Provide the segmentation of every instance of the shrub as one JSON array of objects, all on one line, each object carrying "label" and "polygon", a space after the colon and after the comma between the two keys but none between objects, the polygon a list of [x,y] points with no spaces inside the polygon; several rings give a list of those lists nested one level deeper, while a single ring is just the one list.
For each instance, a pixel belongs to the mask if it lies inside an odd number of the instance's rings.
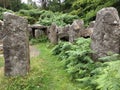
[{"label": "shrub", "polygon": [[119,68],[120,62],[120,55],[118,54],[111,54],[108,56],[100,58],[100,61],[103,61],[101,62],[94,62],[91,58],[90,56],[92,52],[90,48],[90,39],[79,38],[74,44],[67,42],[61,42],[57,45],[54,47],[52,51],[54,55],[58,55],[59,59],[60,59],[64,66],[64,67],[71,77],[71,81],[72,80],[76,82],[80,83],[80,90],[119,90],[120,88],[120,84],[119,86],[120,80],[120,75],[119,77],[120,72]]},{"label": "shrub", "polygon": [[3,18],[3,13],[7,11],[8,12],[13,12],[13,11],[0,7],[0,20],[4,19]]},{"label": "shrub", "polygon": [[43,25],[50,26],[53,22],[57,24],[59,26],[65,26],[66,24],[70,24],[74,21],[72,20],[78,19],[78,16],[74,15],[64,14],[56,12],[54,13],[51,11],[46,11],[40,16],[38,24],[39,23]]},{"label": "shrub", "polygon": [[97,88],[95,89],[102,90],[120,90],[120,83],[119,85],[120,81],[120,72],[119,68],[120,64],[120,55],[118,54],[113,54],[113,55],[101,58],[103,61],[107,61],[106,60],[110,62],[107,62],[103,63],[104,67],[100,67],[98,68],[99,74],[97,74],[96,78],[94,80],[97,85]]}]

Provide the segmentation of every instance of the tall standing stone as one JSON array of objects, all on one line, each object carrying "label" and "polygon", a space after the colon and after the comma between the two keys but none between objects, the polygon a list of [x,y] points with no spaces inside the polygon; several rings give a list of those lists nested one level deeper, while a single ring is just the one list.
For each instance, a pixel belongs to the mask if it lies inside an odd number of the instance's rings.
[{"label": "tall standing stone", "polygon": [[120,21],[117,10],[115,8],[111,7],[107,8],[103,8],[102,10],[98,11],[96,19],[92,37],[90,38],[92,38],[92,42],[91,47],[94,52],[93,56],[94,60],[96,60],[101,57],[107,56],[110,53],[120,53],[120,28],[119,30]]},{"label": "tall standing stone", "polygon": [[84,21],[82,20],[76,20],[72,23],[73,24],[69,26],[69,40],[70,42],[74,42],[74,40],[80,37],[81,35],[82,37],[82,33],[84,29]]},{"label": "tall standing stone", "polygon": [[5,61],[5,75],[8,76],[22,76],[27,74],[29,70],[30,66],[30,63],[29,48],[28,29],[27,31],[28,27],[28,23],[27,20],[19,16],[17,16],[13,14],[6,12],[4,14],[4,29],[5,33],[4,31],[5,36],[3,40],[4,57]]},{"label": "tall standing stone", "polygon": [[49,30],[48,35],[49,33],[49,39],[52,44],[57,44],[58,42],[58,36],[57,29],[57,25],[53,23],[50,27]]}]

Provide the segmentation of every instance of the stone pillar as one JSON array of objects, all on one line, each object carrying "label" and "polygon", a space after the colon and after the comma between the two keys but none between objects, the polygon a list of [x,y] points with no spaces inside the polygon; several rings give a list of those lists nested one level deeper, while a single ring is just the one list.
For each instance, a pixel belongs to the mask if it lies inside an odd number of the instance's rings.
[{"label": "stone pillar", "polygon": [[56,24],[52,24],[49,29],[49,39],[52,44],[57,44],[58,42],[57,27],[57,25]]},{"label": "stone pillar", "polygon": [[93,57],[94,60],[99,60],[97,59],[105,56],[106,56],[110,53],[120,53],[120,28],[119,30],[120,21],[117,10],[115,8],[111,7],[107,8],[104,8],[99,11],[98,11],[97,15],[93,32],[92,37],[91,36],[92,40],[91,47],[94,52]]},{"label": "stone pillar", "polygon": [[93,22],[90,22],[89,26],[85,29],[83,31],[81,36],[85,38],[91,37],[91,35],[92,35],[95,23],[95,21],[91,21]]},{"label": "stone pillar", "polygon": [[23,76],[27,74],[29,72],[30,64],[29,47],[29,46],[28,29],[27,31],[28,27],[28,23],[27,20],[19,16],[17,16],[13,14],[6,12],[4,14],[4,30],[5,36],[3,40],[4,57],[5,61],[5,75],[8,76]]},{"label": "stone pillar", "polygon": [[0,20],[0,39],[1,41],[4,35],[3,34],[3,21]]},{"label": "stone pillar", "polygon": [[84,29],[84,21],[82,20],[75,20],[72,24],[71,26],[70,24],[69,33],[69,40],[70,42],[74,42],[74,40],[82,36],[82,33]]},{"label": "stone pillar", "polygon": [[74,29],[72,25],[70,25],[69,32],[69,42],[73,43],[76,37],[75,34]]}]

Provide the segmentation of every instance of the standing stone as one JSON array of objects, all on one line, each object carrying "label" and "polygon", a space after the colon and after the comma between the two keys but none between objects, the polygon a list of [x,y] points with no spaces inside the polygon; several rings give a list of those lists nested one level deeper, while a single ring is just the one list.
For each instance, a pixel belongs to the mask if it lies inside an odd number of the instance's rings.
[{"label": "standing stone", "polygon": [[0,40],[2,40],[3,36],[3,21],[0,20]]},{"label": "standing stone", "polygon": [[76,35],[74,29],[72,25],[70,25],[69,32],[69,42],[73,43],[76,38]]},{"label": "standing stone", "polygon": [[49,29],[49,39],[52,44],[57,44],[58,42],[57,27],[57,25],[56,24],[52,24]]},{"label": "standing stone", "polygon": [[84,21],[82,20],[75,20],[72,24],[71,26],[70,24],[69,33],[69,41],[72,42],[76,39],[80,37],[81,36],[84,29]]},{"label": "standing stone", "polygon": [[44,31],[39,29],[35,29],[35,38],[39,38],[45,35]]},{"label": "standing stone", "polygon": [[30,66],[30,62],[29,49],[29,45],[28,30],[27,31],[28,24],[27,20],[19,16],[17,16],[13,14],[6,12],[4,14],[4,31],[6,32],[4,32],[6,36],[4,37],[3,42],[4,55],[5,63],[5,75],[8,76],[22,76],[27,74],[29,70]]},{"label": "standing stone", "polygon": [[32,29],[29,24],[28,29],[28,34],[29,38],[33,38],[33,36],[34,38]]},{"label": "standing stone", "polygon": [[73,30],[76,34],[76,36],[75,34],[76,38],[80,37],[81,36],[84,29],[84,21],[82,20],[75,20],[72,24]]},{"label": "standing stone", "polygon": [[120,21],[117,10],[115,8],[111,7],[107,8],[103,8],[102,10],[98,11],[96,19],[96,22],[94,27],[93,34],[91,38],[92,38],[92,42],[91,47],[94,52],[93,57],[94,60],[98,60],[98,58],[106,56],[110,53],[120,53],[120,28],[119,30]]},{"label": "standing stone", "polygon": [[90,22],[89,26],[84,30],[83,31],[81,36],[85,38],[91,37],[92,33],[93,35],[94,24],[95,26],[95,21],[91,21],[93,22]]},{"label": "standing stone", "polygon": [[58,40],[69,41],[69,36],[68,31],[69,33],[69,26],[71,25],[67,25],[63,27],[58,27]]}]

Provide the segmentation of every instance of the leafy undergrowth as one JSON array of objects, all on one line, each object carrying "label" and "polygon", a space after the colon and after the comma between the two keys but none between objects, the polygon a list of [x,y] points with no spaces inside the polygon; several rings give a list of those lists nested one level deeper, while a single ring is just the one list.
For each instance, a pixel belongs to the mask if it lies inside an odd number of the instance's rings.
[{"label": "leafy undergrowth", "polygon": [[62,61],[59,61],[64,63],[64,69],[66,69],[67,73],[71,76],[71,80],[79,83],[79,90],[120,90],[120,68],[119,70],[120,62],[120,55],[118,54],[112,54],[112,53],[108,56],[100,58],[98,62],[93,62],[95,61],[91,59],[91,55],[93,52],[90,48],[90,39],[80,38],[76,41],[76,42],[72,44],[73,43],[65,42],[61,42],[57,45],[54,47],[52,51],[54,55],[58,55],[59,59]]},{"label": "leafy undergrowth", "polygon": [[0,90],[78,90],[73,84],[70,80],[69,82],[69,77],[66,72],[65,72],[61,66],[61,63],[58,61],[56,56],[51,55],[51,49],[46,48],[46,43],[42,43],[40,44],[35,45],[37,46],[40,51],[40,55],[37,57],[31,58],[31,68],[29,74],[23,77],[4,77],[3,67],[2,69],[1,67],[0,74]]}]

